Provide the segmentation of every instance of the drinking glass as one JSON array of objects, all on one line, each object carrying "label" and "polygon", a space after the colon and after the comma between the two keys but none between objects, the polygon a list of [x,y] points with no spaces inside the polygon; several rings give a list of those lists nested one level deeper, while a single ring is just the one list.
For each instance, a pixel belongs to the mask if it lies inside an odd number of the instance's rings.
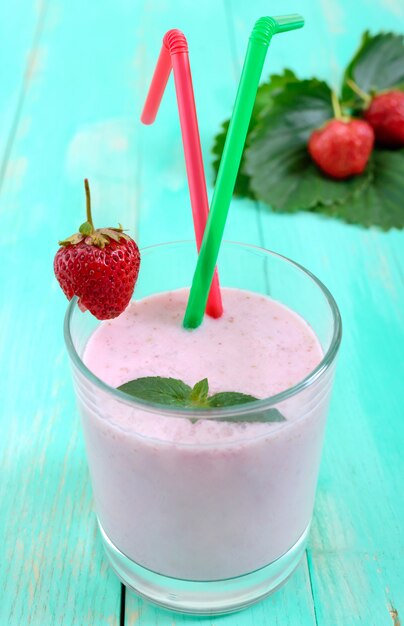
[{"label": "drinking glass", "polygon": [[[305,268],[273,252],[250,245],[223,242],[218,263],[221,286],[236,288],[269,296],[295,311],[310,325],[322,345],[323,359],[304,380],[276,395],[247,404],[210,410],[206,417],[198,410],[167,407],[135,399],[102,382],[83,363],[83,354],[87,343],[99,322],[87,312],[82,314],[74,298],[69,305],[65,321],[65,335],[82,422],[100,532],[110,564],[124,584],[146,598],[166,608],[197,614],[218,614],[243,608],[273,592],[291,575],[304,553],[311,520],[320,461],[324,429],[341,335],[341,322],[337,305],[327,288]],[[195,243],[191,241],[156,245],[142,250],[141,270],[135,292],[135,299],[190,286],[196,261]],[[248,426],[235,428],[232,436],[212,442],[212,437],[193,443],[179,441],[173,436],[146,436],[136,429],[139,419],[175,421],[224,418],[230,429],[232,418],[259,413],[275,407],[288,419],[283,422],[265,424],[258,437]],[[243,374],[243,355],[240,355],[240,378]]]}]

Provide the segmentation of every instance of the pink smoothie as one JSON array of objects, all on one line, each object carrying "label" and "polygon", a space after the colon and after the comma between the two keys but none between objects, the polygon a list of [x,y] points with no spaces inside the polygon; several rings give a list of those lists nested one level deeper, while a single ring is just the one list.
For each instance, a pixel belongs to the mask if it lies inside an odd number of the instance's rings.
[{"label": "pink smoothie", "polygon": [[[265,566],[286,553],[304,533],[311,519],[330,384],[323,382],[321,388],[315,385],[277,406],[287,419],[281,423],[233,423],[204,419],[193,423],[188,419],[138,409],[118,401],[100,390],[90,399],[79,393],[91,474],[99,518],[104,531],[115,546],[136,563],[166,576],[194,580],[212,580],[238,576]],[[306,321],[278,302],[251,292],[225,288],[223,294],[225,313],[219,321],[207,317],[199,330],[187,331],[180,326],[189,292],[184,290],[163,293],[135,302],[117,319],[101,323],[88,342],[82,360],[95,375],[114,388],[137,377],[159,375],[179,378],[192,385],[203,378],[208,377],[211,392],[238,391],[264,398],[287,389],[305,378],[322,359],[322,351],[318,340]]]}]

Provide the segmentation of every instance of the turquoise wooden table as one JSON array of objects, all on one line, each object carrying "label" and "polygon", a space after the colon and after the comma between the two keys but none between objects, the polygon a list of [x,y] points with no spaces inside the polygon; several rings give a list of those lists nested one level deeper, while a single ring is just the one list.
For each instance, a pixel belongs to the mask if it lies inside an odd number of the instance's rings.
[{"label": "turquoise wooden table", "polygon": [[209,165],[212,137],[231,109],[249,31],[257,16],[299,10],[308,20],[304,30],[273,40],[264,73],[291,67],[301,76],[319,75],[336,83],[364,28],[404,30],[404,4],[399,0],[304,0],[286,5],[282,1],[206,0],[196,3],[185,0],[107,0],[98,3],[75,0],[19,0],[0,4],[0,85],[1,341],[1,404],[0,625],[178,625],[198,623],[219,626],[399,626],[404,619],[404,406],[403,377],[404,299],[404,232],[367,230],[307,214],[275,215],[259,204],[237,200],[230,215],[225,237],[265,246],[295,259],[316,273],[332,291],[342,311],[344,334],[322,465],[310,542],[303,562],[286,586],[264,602],[233,616],[198,620],[165,612],[126,592],[106,563],[98,537],[83,443],[62,335],[62,323],[66,302],[53,276],[52,263],[58,240],[74,231],[83,217],[82,177],[91,178],[97,223],[122,221],[137,237],[142,246],[164,240],[189,238],[193,236],[179,126],[172,83],[154,127],[142,128],[139,123],[140,111],[164,32],[173,26],[184,30],[189,40],[205,160]]}]

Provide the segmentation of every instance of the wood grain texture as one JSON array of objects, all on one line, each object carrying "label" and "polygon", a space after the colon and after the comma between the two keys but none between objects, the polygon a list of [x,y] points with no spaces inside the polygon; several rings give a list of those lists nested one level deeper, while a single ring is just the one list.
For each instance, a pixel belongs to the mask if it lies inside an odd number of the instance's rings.
[{"label": "wood grain texture", "polygon": [[[344,334],[328,428],[308,556],[318,626],[370,624],[376,626],[388,626],[403,613],[403,583],[404,569],[400,562],[404,546],[404,523],[402,494],[404,486],[404,465],[401,452],[404,441],[403,374],[402,342],[404,337],[403,288],[404,239],[402,233],[367,231],[310,215],[282,216],[269,213],[265,207],[259,207],[265,245],[297,260],[318,275],[332,291],[340,307],[344,326]],[[334,65],[336,85],[343,67],[355,48],[363,27],[397,30],[397,16],[377,3],[356,2],[354,7],[328,2],[322,4],[321,21],[314,26],[318,32],[321,23],[336,36],[328,39],[323,61]],[[302,67],[304,58],[293,65],[303,77],[310,71]],[[366,14],[367,22],[359,18]]]},{"label": "wood grain texture", "polygon": [[[0,200],[0,246],[7,263],[1,263],[0,362],[3,396],[1,425],[0,534],[5,538],[4,557],[0,561],[0,625],[119,624],[120,586],[103,556],[96,530],[84,449],[76,412],[61,329],[65,303],[53,277],[52,260],[57,240],[75,230],[85,207],[80,182],[86,174],[92,183],[96,223],[120,221],[138,233],[141,245],[193,236],[175,97],[171,82],[154,127],[143,128],[137,123],[163,33],[173,26],[184,30],[189,40],[205,163],[210,164],[211,139],[231,109],[248,34],[255,19],[269,10],[267,1],[205,0],[197,6],[184,0],[120,0],[91,3],[51,1],[45,6],[21,1],[15,9],[21,16],[19,31],[14,13],[7,23],[7,5],[0,7],[0,27],[10,53],[0,98],[0,148],[10,136]],[[277,216],[259,204],[237,200],[232,208],[225,236],[266,246],[297,260],[318,275],[334,293],[343,315],[344,335],[328,428],[308,557],[284,588],[262,603],[234,616],[198,620],[161,611],[128,592],[126,599],[126,624],[141,625],[204,623],[208,625],[231,624],[239,626],[398,626],[404,615],[404,510],[402,494],[404,490],[404,408],[402,347],[404,334],[404,233],[368,231],[311,215]],[[398,0],[318,0],[302,0],[298,8],[308,20],[303,31],[273,39],[265,73],[292,66],[300,76],[319,75],[337,83],[342,67],[355,48],[364,28],[404,30],[404,9]],[[40,62],[18,105],[27,54],[33,40]],[[286,13],[286,6],[279,0],[272,0],[270,13]]]},{"label": "wood grain texture", "polygon": [[[94,214],[98,223],[121,220],[133,229],[136,222],[135,194],[136,154],[133,126],[134,60],[136,53],[137,4],[108,2],[101,6],[77,1],[68,3],[50,2],[39,46],[43,52],[43,63],[26,92],[18,119],[18,125],[5,173],[0,212],[3,227],[0,236],[2,261],[0,271],[1,299],[1,356],[2,390],[8,390],[2,404],[1,466],[2,470],[0,532],[6,541],[0,564],[2,599],[0,606],[0,624],[22,625],[71,624],[119,624],[120,584],[105,562],[96,528],[83,444],[70,379],[70,372],[63,344],[62,323],[66,304],[53,277],[52,262],[58,239],[76,230],[84,215],[83,176],[88,174],[94,186]],[[106,45],[108,32],[119,32],[119,46]]]},{"label": "wood grain texture", "polygon": [[18,130],[20,134],[26,132],[27,128],[19,126],[20,118],[24,100],[31,83],[35,81],[37,73],[42,61],[42,51],[39,46],[47,13],[47,4],[43,2],[36,2],[32,0],[20,0],[16,3],[15,10],[11,11],[8,3],[0,3],[0,38],[2,49],[0,57],[0,74],[1,78],[0,93],[0,190],[4,179],[6,166],[9,162],[14,142]]}]

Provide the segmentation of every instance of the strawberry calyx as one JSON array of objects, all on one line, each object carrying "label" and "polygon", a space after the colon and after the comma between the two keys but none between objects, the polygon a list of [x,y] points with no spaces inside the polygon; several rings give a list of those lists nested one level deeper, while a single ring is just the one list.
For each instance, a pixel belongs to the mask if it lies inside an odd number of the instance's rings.
[{"label": "strawberry calyx", "polygon": [[79,232],[63,240],[59,241],[59,246],[64,246],[75,245],[83,241],[88,245],[92,245],[102,249],[109,244],[111,240],[118,242],[122,239],[130,240],[129,236],[125,234],[122,227],[114,228],[112,227],[92,230],[91,232],[87,232],[87,221],[80,226]]},{"label": "strawberry calyx", "polygon": [[82,223],[78,232],[67,238],[58,242],[60,246],[76,245],[84,241],[86,245],[98,247],[102,249],[112,241],[118,242],[122,239],[129,240],[129,236],[125,234],[124,230],[121,224],[116,228],[111,227],[96,229],[94,227],[91,210],[91,199],[88,179],[84,179],[84,183],[86,196],[86,222]]}]

